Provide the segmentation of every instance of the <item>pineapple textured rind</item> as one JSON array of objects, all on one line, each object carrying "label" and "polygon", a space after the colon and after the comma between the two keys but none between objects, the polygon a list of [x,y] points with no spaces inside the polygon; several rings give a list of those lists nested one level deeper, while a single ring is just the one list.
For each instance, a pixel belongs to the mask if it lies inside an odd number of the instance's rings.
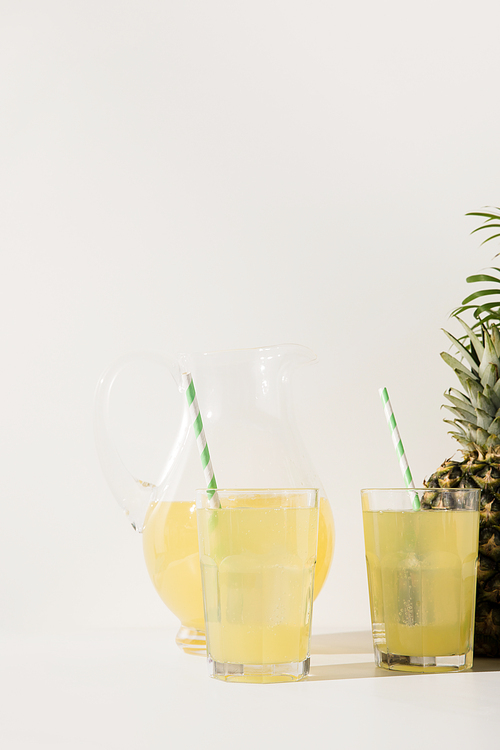
[{"label": "pineapple textured rind", "polygon": [[476,453],[469,453],[462,462],[447,459],[425,483],[427,488],[477,488],[481,490],[478,568],[474,652],[477,656],[500,657],[500,463],[479,459]]}]

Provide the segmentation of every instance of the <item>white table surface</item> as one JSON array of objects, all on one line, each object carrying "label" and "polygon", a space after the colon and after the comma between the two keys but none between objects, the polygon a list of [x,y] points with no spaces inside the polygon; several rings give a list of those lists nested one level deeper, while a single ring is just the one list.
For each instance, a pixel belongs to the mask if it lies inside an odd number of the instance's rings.
[{"label": "white table surface", "polygon": [[323,747],[328,748],[407,748],[447,748],[500,747],[500,660],[476,659],[473,671],[459,674],[413,675],[387,673],[374,666],[370,635],[364,632],[337,634],[313,634],[311,674],[304,682],[268,685],[228,684],[208,678],[205,658],[184,655],[174,644],[174,630],[118,630],[55,635],[0,635],[0,749],[5,750],[44,750],[64,748],[71,750],[116,750],[170,748],[246,749]]}]

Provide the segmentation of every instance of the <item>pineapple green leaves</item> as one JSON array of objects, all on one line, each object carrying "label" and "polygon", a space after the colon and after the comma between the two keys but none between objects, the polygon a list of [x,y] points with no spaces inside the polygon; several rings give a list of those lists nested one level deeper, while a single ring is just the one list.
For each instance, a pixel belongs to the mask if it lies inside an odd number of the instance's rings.
[{"label": "pineapple green leaves", "polygon": [[[482,341],[474,334],[468,348],[445,331],[466,364],[446,352],[441,354],[444,361],[454,370],[463,389],[462,393],[452,388],[444,394],[450,404],[443,405],[453,414],[454,420],[443,420],[455,429],[451,434],[467,451],[476,450],[484,456],[492,451],[500,452],[500,337],[492,335],[494,329],[490,331],[483,328]],[[467,333],[467,327],[461,319],[457,318],[464,327]]]},{"label": "pineapple green leaves", "polygon": [[[457,316],[468,310],[472,311],[475,321],[472,327],[473,332],[478,332],[483,324],[490,322],[500,322],[500,276],[488,274],[477,274],[466,278],[466,283],[484,283],[495,286],[483,288],[469,295],[463,300],[461,305],[453,311],[452,315]],[[475,212],[471,212],[465,215],[483,218],[483,223],[470,234],[486,230],[488,235],[481,245],[500,236],[500,226],[500,208],[492,208],[492,209]],[[500,268],[494,267],[490,269],[500,274]]]},{"label": "pineapple green leaves", "polygon": [[[464,335],[459,339],[444,331],[454,347],[456,356],[444,351],[441,358],[455,371],[464,392],[451,389],[444,395],[450,403],[443,406],[453,414],[454,420],[443,420],[454,428],[451,434],[466,451],[477,451],[483,457],[494,454],[500,457],[500,332],[498,326],[500,322],[500,277],[488,274],[478,274],[467,278],[468,283],[489,283],[489,287],[475,292],[464,299],[461,306],[452,312],[464,330]],[[480,217],[485,221],[474,232],[486,229],[489,233],[486,241],[500,236],[500,232],[491,233],[500,228],[500,208],[467,214]],[[470,309],[476,321],[471,327],[459,316]],[[500,275],[500,267],[492,269]]]},{"label": "pineapple green leaves", "polygon": [[[484,219],[483,224],[478,227],[470,233],[473,234],[479,231],[494,229],[500,229],[500,208],[494,207],[489,210],[485,209],[477,212],[470,212],[465,215],[470,216],[477,216]],[[484,244],[492,239],[500,236],[500,233],[496,233],[486,238],[481,244]]]}]

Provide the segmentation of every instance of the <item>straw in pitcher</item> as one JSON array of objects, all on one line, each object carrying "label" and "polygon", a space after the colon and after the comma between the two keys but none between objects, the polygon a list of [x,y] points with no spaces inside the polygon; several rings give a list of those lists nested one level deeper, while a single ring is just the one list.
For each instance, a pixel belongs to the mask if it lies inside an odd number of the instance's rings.
[{"label": "straw in pitcher", "polygon": [[193,380],[190,373],[182,373],[182,382],[185,389],[187,399],[198,448],[200,454],[205,480],[207,487],[207,494],[209,503],[212,508],[220,508],[220,503],[217,491],[217,485],[206,438]]},{"label": "straw in pitcher", "polygon": [[[415,486],[410,468],[406,456],[388,393],[387,388],[378,389],[384,406],[384,410],[391,433],[392,439],[399,461],[400,467],[406,487],[410,489],[415,489]],[[413,493],[412,502],[414,510],[420,509],[420,501],[417,492]]]}]

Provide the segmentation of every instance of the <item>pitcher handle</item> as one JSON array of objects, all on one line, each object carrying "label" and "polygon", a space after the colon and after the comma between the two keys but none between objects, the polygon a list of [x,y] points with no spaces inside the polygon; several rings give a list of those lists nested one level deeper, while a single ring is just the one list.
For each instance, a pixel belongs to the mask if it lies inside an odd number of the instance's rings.
[{"label": "pitcher handle", "polygon": [[94,420],[94,431],[97,453],[103,474],[115,498],[136,531],[142,531],[147,510],[155,498],[155,486],[134,477],[125,466],[111,436],[109,402],[113,385],[117,377],[125,367],[137,360],[148,360],[167,367],[177,385],[181,390],[181,372],[178,364],[173,358],[158,354],[140,352],[123,356],[108,368],[98,381],[95,397]]}]

